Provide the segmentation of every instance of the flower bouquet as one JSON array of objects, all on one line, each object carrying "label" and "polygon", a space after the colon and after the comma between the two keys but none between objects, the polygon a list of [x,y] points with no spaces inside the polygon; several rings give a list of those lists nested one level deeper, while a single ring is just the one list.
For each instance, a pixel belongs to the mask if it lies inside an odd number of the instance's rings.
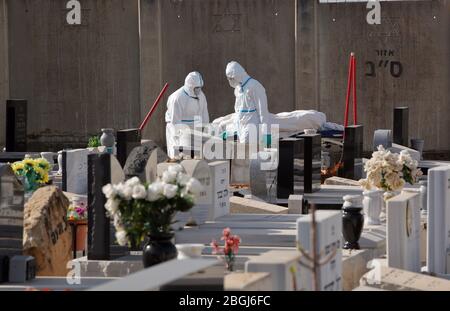
[{"label": "flower bouquet", "polygon": [[43,158],[34,159],[27,158],[21,161],[14,162],[11,166],[16,176],[23,178],[25,183],[24,187],[26,192],[32,192],[38,189],[42,185],[48,183],[49,177],[50,165],[48,161]]},{"label": "flower bouquet", "polygon": [[109,184],[103,187],[103,192],[107,199],[105,207],[109,216],[113,218],[116,231],[116,236],[117,242],[121,245],[127,245],[131,247],[138,247],[147,235],[152,237],[171,235],[173,220],[177,212],[185,212],[190,210],[194,205],[196,198],[202,189],[202,186],[199,181],[184,174],[182,166],[178,164],[170,165],[168,170],[163,173],[162,178],[149,185],[142,183],[136,176],[124,182],[115,185]]},{"label": "flower bouquet", "polygon": [[234,267],[235,259],[239,249],[239,245],[241,241],[240,237],[236,235],[231,235],[231,231],[230,228],[225,228],[223,231],[223,235],[221,238],[222,241],[224,241],[224,245],[223,249],[219,247],[218,243],[215,239],[210,244],[213,249],[213,254],[218,254],[223,255],[228,271],[233,271]]},{"label": "flower bouquet", "polygon": [[386,150],[380,145],[377,151],[372,154],[372,158],[366,162],[364,169],[367,174],[367,178],[359,181],[362,186],[367,190],[375,188],[387,191],[392,191],[401,190],[407,182],[413,185],[417,182],[422,174],[421,170],[418,167],[417,161],[413,160],[407,151],[403,150],[398,154]]}]

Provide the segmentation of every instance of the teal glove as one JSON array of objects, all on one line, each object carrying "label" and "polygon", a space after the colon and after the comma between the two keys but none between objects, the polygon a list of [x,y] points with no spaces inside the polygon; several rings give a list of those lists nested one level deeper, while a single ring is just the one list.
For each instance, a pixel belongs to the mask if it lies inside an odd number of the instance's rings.
[{"label": "teal glove", "polygon": [[267,135],[263,135],[263,142],[264,146],[270,147],[271,145],[272,139],[271,134],[265,134]]},{"label": "teal glove", "polygon": [[222,139],[225,140],[227,139],[227,133],[225,130],[222,134]]}]

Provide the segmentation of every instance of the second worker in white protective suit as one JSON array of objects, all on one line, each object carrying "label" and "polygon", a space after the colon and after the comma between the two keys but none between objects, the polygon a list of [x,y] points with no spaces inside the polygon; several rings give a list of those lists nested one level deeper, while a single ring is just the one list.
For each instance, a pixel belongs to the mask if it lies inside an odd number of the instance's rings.
[{"label": "second worker in white protective suit", "polygon": [[[258,141],[249,141],[250,133],[250,126],[255,126],[257,135],[256,139],[259,140],[260,129],[259,124],[266,124],[266,128],[270,125],[269,117],[270,119],[267,103],[267,98],[265,90],[261,83],[249,76],[243,67],[239,63],[232,61],[226,66],[226,75],[231,87],[233,87],[236,99],[235,104],[234,126],[238,136],[239,142],[244,143],[258,143]],[[226,133],[225,135],[231,136],[234,133]]]},{"label": "second worker in white protective suit", "polygon": [[183,133],[183,127],[177,126],[182,124],[194,128],[194,122],[200,122],[200,124],[204,124],[209,123],[209,112],[208,114],[206,95],[201,91],[204,84],[201,74],[198,72],[191,72],[186,77],[184,85],[169,96],[167,104],[167,109],[165,117],[166,123],[166,138],[168,155],[171,159],[175,157],[175,148],[180,146],[181,142],[181,136]]}]

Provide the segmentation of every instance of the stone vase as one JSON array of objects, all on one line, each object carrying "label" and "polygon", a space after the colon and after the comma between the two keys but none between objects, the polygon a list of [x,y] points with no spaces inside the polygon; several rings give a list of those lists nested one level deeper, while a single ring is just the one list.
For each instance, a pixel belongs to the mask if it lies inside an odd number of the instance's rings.
[{"label": "stone vase", "polygon": [[143,249],[143,264],[145,268],[167,261],[177,258],[177,250],[174,244],[172,243],[173,233],[162,233],[160,234],[153,234],[149,235],[148,240]]},{"label": "stone vase", "polygon": [[342,231],[344,238],[345,242],[343,248],[346,249],[361,249],[358,242],[361,235],[364,223],[364,217],[361,212],[363,208],[362,205],[362,197],[358,195],[347,195],[342,199],[344,199],[343,212],[343,224]]},{"label": "stone vase", "polygon": [[100,140],[101,144],[106,147],[106,152],[112,154],[113,154],[115,144],[114,129],[110,128],[105,128],[101,129],[101,130],[103,134],[101,135]]},{"label": "stone vase", "polygon": [[367,217],[364,219],[366,220],[365,224],[370,225],[380,225],[381,223],[380,219],[380,215],[382,211],[383,203],[382,190],[371,190],[369,191],[364,191],[363,194],[364,198],[363,199],[363,203],[364,213]]}]

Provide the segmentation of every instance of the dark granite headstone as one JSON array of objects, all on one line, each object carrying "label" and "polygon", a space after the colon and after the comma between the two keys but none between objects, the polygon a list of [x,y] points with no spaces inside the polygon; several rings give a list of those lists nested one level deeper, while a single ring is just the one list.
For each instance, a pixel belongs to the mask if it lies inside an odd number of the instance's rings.
[{"label": "dark granite headstone", "polygon": [[147,142],[139,146],[134,148],[131,152],[127,159],[123,170],[125,174],[126,179],[134,177],[140,178],[142,182],[149,182],[153,181],[156,177],[157,155],[157,150],[158,146],[152,142]]},{"label": "dark granite headstone", "polygon": [[362,158],[363,146],[363,125],[352,125],[345,128],[345,136],[344,141],[342,163],[343,161],[343,167],[339,169],[338,173],[339,177],[351,179],[355,179],[355,160]]},{"label": "dark granite headstone", "polygon": [[123,168],[129,155],[134,148],[141,145],[141,133],[139,129],[126,129],[117,131],[117,159]]},{"label": "dark granite headstone", "polygon": [[109,248],[110,246],[110,220],[107,216],[105,207],[106,199],[102,191],[103,186],[111,182],[111,163],[110,154],[90,154],[88,157],[88,254],[87,256],[89,260],[109,260],[110,256]]},{"label": "dark granite headstone", "polygon": [[280,139],[279,144],[279,163],[277,173],[277,197],[281,199],[288,199],[290,194],[296,194],[311,193],[319,190],[320,186],[321,150],[321,136],[317,134],[309,135],[304,134],[293,137]]},{"label": "dark granite headstone", "polygon": [[27,100],[17,100],[7,100],[6,110],[6,152],[23,152],[27,151]]},{"label": "dark granite headstone", "polygon": [[15,255],[22,255],[23,245],[23,225],[24,221],[23,217],[24,205],[24,191],[23,186],[17,178],[9,165],[0,164],[0,255],[6,255],[10,256]]},{"label": "dark granite headstone", "polygon": [[400,145],[408,147],[409,145],[409,107],[395,107],[394,110],[393,136],[393,142]]}]

